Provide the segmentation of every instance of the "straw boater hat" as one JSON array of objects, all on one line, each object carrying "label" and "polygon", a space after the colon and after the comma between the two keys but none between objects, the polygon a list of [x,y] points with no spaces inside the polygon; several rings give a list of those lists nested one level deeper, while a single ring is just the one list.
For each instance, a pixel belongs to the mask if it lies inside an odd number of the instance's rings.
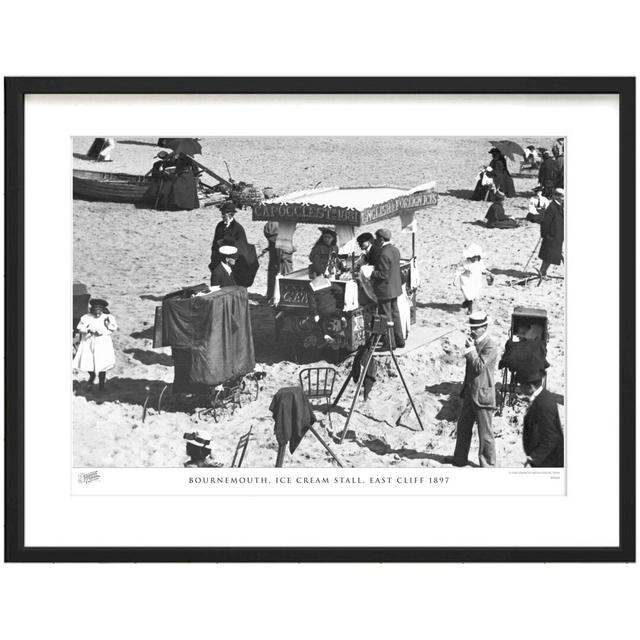
[{"label": "straw boater hat", "polygon": [[464,258],[471,258],[475,256],[482,257],[482,249],[477,243],[472,243],[464,249],[463,254]]},{"label": "straw boater hat", "polygon": [[224,256],[232,256],[236,255],[238,251],[236,247],[228,245],[224,245],[220,247],[219,252]]},{"label": "straw boater hat", "polygon": [[479,311],[475,311],[470,314],[469,319],[469,327],[473,329],[473,328],[477,328],[486,327],[488,324],[488,317],[486,313]]},{"label": "straw boater hat", "polygon": [[555,188],[554,193],[554,195],[560,195],[564,197],[565,196],[565,192],[563,188]]},{"label": "straw boater hat", "polygon": [[210,448],[210,443],[212,439],[211,433],[203,430],[198,430],[191,433],[187,433],[184,435],[184,439],[191,444],[198,447]]}]

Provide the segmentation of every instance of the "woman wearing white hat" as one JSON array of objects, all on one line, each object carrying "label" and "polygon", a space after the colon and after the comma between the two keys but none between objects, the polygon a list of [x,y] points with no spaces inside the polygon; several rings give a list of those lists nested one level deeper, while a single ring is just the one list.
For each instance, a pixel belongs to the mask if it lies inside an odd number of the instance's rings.
[{"label": "woman wearing white hat", "polygon": [[462,307],[467,309],[468,314],[472,314],[474,300],[479,297],[483,281],[483,276],[486,275],[489,284],[493,284],[494,279],[493,275],[485,266],[482,259],[482,250],[479,245],[472,243],[464,249],[463,253],[464,261],[456,276],[456,281],[459,285],[464,299],[462,303]]}]

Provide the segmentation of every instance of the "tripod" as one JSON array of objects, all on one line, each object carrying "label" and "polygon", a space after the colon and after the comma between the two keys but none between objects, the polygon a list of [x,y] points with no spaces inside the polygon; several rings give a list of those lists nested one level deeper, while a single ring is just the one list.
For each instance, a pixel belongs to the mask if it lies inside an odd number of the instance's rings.
[{"label": "tripod", "polygon": [[[373,332],[369,338],[371,349],[358,380],[355,393],[340,439],[340,444],[343,443],[351,417],[372,358],[383,337],[384,333]],[[389,351],[417,419],[421,429],[424,430],[422,423],[415,406],[411,395],[405,381],[398,361],[393,350],[393,330],[394,324],[391,320],[387,322],[387,336],[389,347]],[[340,391],[334,403],[336,405],[351,378],[350,374]]]}]

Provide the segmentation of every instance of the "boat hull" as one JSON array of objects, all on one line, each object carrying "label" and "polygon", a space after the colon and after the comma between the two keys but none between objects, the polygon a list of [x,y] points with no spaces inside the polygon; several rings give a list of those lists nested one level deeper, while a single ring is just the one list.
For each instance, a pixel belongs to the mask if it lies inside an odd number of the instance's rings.
[{"label": "boat hull", "polygon": [[101,172],[73,170],[73,198],[97,201],[103,201],[129,203],[153,203],[156,193],[157,186],[156,182],[146,177],[127,174],[118,174]]}]

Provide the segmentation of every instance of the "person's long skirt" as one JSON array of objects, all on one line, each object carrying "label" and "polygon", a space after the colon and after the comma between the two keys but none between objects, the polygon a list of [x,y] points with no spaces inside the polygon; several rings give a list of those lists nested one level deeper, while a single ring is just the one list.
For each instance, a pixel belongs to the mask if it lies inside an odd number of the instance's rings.
[{"label": "person's long skirt", "polygon": [[199,208],[199,202],[197,194],[198,180],[194,174],[190,172],[184,172],[177,176],[172,184],[172,188],[168,200],[168,209],[173,210],[190,210]]}]

